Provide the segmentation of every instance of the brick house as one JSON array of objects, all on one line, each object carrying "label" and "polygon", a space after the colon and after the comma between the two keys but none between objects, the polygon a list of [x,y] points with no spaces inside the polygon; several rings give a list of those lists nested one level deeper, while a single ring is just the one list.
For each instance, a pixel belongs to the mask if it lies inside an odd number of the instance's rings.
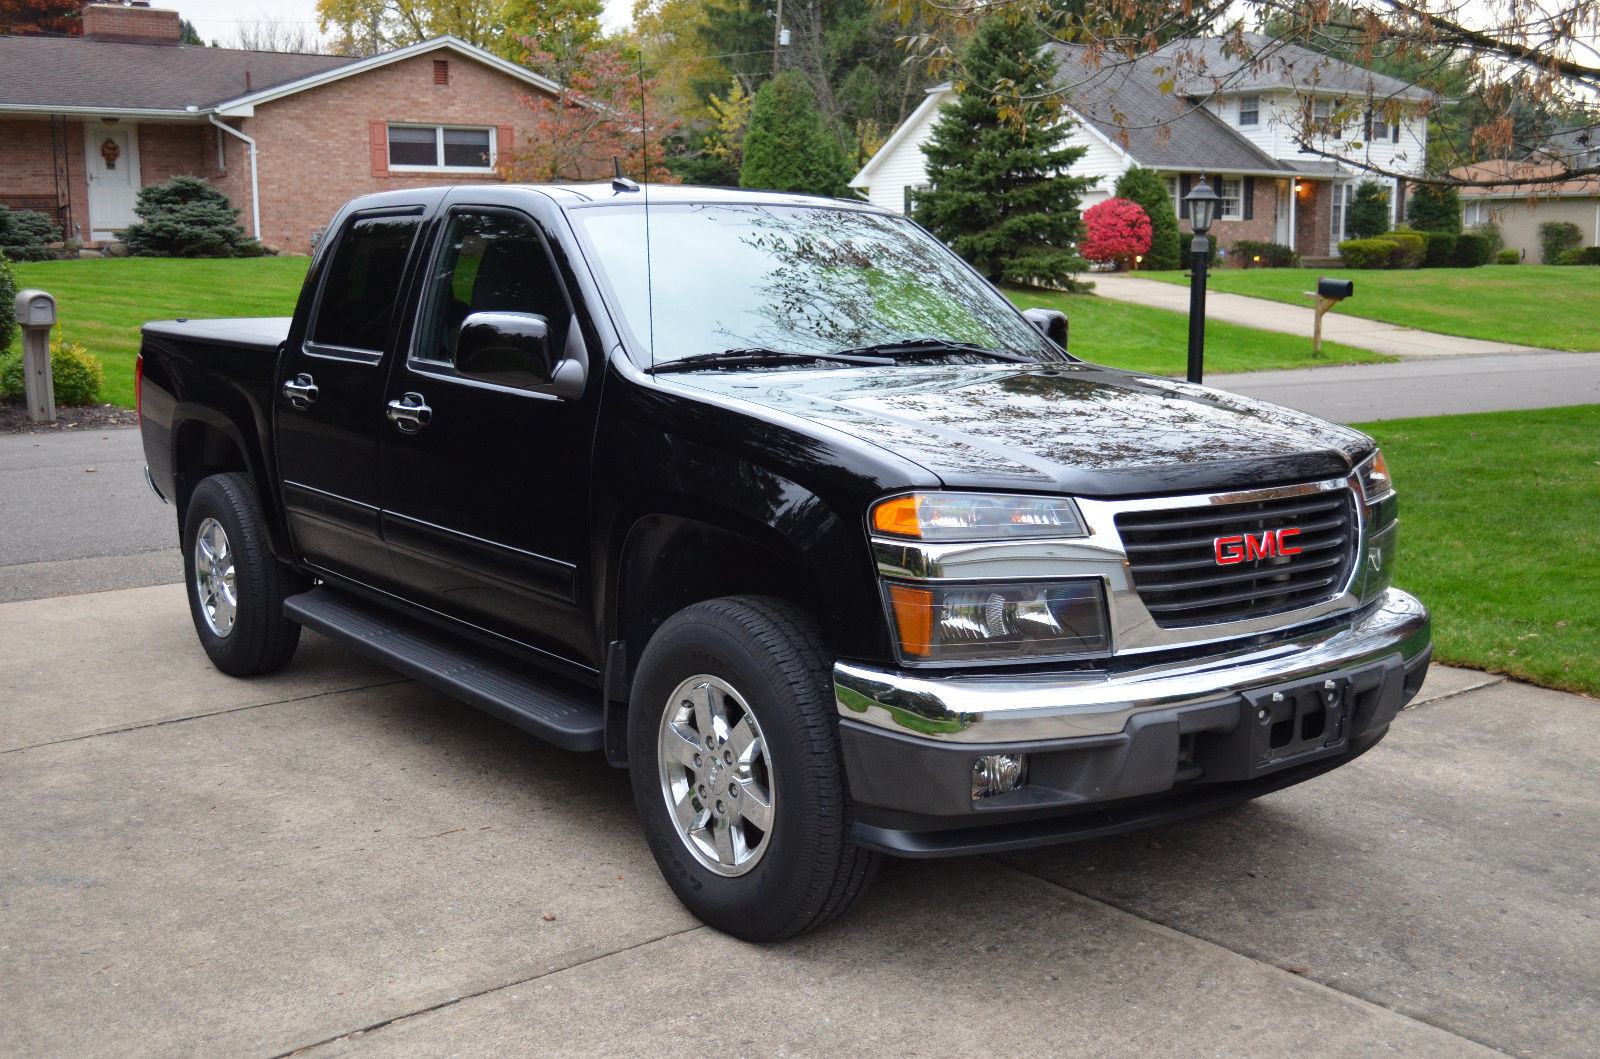
[{"label": "brick house", "polygon": [[[1201,175],[1223,197],[1212,230],[1223,250],[1239,239],[1290,245],[1309,261],[1332,256],[1345,234],[1345,218],[1357,184],[1370,179],[1389,186],[1391,211],[1403,217],[1404,181],[1377,176],[1302,149],[1295,134],[1312,123],[1321,130],[1315,147],[1346,156],[1356,155],[1398,173],[1419,174],[1424,166],[1429,93],[1413,85],[1295,46],[1247,34],[1253,51],[1271,54],[1271,60],[1249,66],[1230,56],[1221,38],[1184,39],[1130,62],[1072,45],[1054,43],[1059,83],[1074,123],[1067,142],[1087,149],[1071,172],[1096,180],[1082,206],[1109,198],[1120,175],[1134,164],[1157,170],[1164,178],[1181,221],[1181,200]],[[877,204],[901,211],[927,179],[923,149],[944,104],[954,98],[953,85],[930,88],[922,105],[898,127],[850,183]],[[1336,117],[1346,118],[1344,127],[1333,128]]]},{"label": "brick house", "polygon": [[132,209],[139,188],[184,174],[202,177],[229,195],[245,227],[267,244],[289,252],[308,252],[314,234],[344,201],[358,194],[410,185],[499,180],[495,164],[525,133],[533,115],[519,100],[559,89],[553,82],[455,38],[442,37],[369,58],[255,52],[181,45],[178,13],[138,4],[92,3],[85,8],[82,38],[0,36],[0,205],[43,211],[90,246],[102,245],[135,219]]}]

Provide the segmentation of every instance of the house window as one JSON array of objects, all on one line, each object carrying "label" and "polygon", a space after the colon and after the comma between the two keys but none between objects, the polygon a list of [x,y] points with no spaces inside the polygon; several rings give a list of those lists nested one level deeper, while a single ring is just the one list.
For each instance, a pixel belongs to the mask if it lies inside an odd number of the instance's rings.
[{"label": "house window", "polygon": [[1312,101],[1311,119],[1312,131],[1327,136],[1338,136],[1342,134],[1342,126],[1335,123],[1335,113],[1338,108],[1337,101],[1326,98],[1319,98]]},{"label": "house window", "polygon": [[495,167],[495,137],[493,129],[434,126],[390,125],[388,129],[389,162],[391,171],[426,170],[454,170],[489,171]]},{"label": "house window", "polygon": [[1240,220],[1243,215],[1242,203],[1243,179],[1220,177],[1217,190],[1221,200],[1218,209],[1218,218],[1224,220]]},{"label": "house window", "polygon": [[1239,105],[1239,112],[1238,125],[1243,126],[1254,126],[1259,124],[1260,97],[1256,95],[1240,96]]},{"label": "house window", "polygon": [[1492,218],[1487,203],[1476,201],[1468,201],[1464,207],[1464,223],[1468,226],[1477,226],[1490,222]]},{"label": "house window", "polygon": [[1175,215],[1182,221],[1185,217],[1180,192],[1180,178],[1176,175],[1165,177],[1168,193],[1172,200]]},{"label": "house window", "polygon": [[1371,116],[1369,138],[1372,143],[1390,139],[1390,127],[1384,117],[1376,113]]},{"label": "house window", "polygon": [[1330,230],[1332,234],[1332,241],[1335,245],[1349,237],[1346,229],[1349,207],[1353,202],[1356,188],[1354,184],[1348,183],[1335,187],[1331,200]]}]

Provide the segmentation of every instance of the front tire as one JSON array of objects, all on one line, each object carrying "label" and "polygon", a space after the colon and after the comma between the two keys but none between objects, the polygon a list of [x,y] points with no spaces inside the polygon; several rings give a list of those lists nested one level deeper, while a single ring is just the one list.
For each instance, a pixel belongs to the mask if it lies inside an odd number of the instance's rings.
[{"label": "front tire", "polygon": [[813,930],[845,912],[868,886],[879,858],[851,842],[848,797],[839,746],[827,657],[813,621],[791,603],[763,597],[731,597],[695,604],[667,620],[647,645],[636,674],[629,706],[629,760],[635,804],[652,852],[674,893],[701,921],[747,941],[771,941]]},{"label": "front tire", "polygon": [[294,589],[294,572],[275,558],[269,550],[260,507],[249,480],[243,473],[233,472],[208,476],[196,487],[186,510],[182,540],[189,603],[198,638],[215,667],[233,676],[246,677],[272,672],[287,664],[297,648],[301,627],[283,616],[283,601]]}]

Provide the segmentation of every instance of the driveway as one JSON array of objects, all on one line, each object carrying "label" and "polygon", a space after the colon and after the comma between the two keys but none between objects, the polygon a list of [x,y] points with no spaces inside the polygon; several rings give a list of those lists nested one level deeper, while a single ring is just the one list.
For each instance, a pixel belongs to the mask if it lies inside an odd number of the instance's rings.
[{"label": "driveway", "polygon": [[1596,701],[1436,668],[1421,703],[1400,717],[1386,742],[1346,769],[1216,816],[1132,835],[1008,857],[893,864],[850,918],[791,944],[744,945],[697,924],[670,897],[635,827],[624,776],[593,755],[568,755],[308,637],[292,667],[270,678],[238,682],[213,671],[196,645],[177,585],[0,604],[0,993],[0,1054],[485,1054],[548,1051],[623,1054],[1057,1053],[1141,1056],[1215,1054],[1595,1055],[1600,1049],[1600,924],[1594,905],[1600,826]]}]

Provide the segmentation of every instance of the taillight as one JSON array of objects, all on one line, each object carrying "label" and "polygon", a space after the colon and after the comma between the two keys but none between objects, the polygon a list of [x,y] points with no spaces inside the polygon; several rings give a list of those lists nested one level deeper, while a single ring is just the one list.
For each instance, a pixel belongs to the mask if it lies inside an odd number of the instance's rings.
[{"label": "taillight", "polygon": [[142,427],[142,391],[143,363],[142,354],[138,354],[136,358],[134,370],[134,379],[136,406],[136,421]]}]

